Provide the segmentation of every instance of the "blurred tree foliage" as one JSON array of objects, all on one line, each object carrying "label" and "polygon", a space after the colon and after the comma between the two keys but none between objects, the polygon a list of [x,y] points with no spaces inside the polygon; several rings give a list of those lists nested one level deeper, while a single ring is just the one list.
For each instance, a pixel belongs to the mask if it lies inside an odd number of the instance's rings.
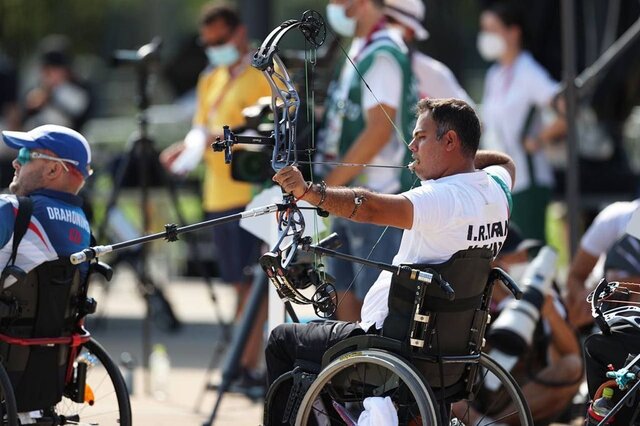
[{"label": "blurred tree foliage", "polygon": [[35,51],[40,39],[51,33],[66,34],[73,42],[75,53],[93,53],[106,59],[115,48],[133,48],[148,41],[155,35],[160,35],[166,40],[170,40],[189,30],[194,30],[196,25],[195,19],[202,4],[203,0],[112,0],[98,1],[76,0],[0,0],[0,42],[3,49],[19,63]]}]

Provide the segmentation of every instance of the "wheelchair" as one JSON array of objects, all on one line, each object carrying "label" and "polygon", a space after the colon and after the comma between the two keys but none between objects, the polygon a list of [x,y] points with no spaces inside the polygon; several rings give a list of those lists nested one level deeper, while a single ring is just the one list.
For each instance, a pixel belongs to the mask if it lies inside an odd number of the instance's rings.
[{"label": "wheelchair", "polygon": [[[409,265],[413,268],[434,270],[453,287],[456,297],[453,301],[443,297],[438,286],[421,285],[417,280],[397,274],[392,279],[388,300],[389,312],[380,334],[366,334],[348,338],[333,346],[324,354],[320,368],[297,368],[277,379],[266,394],[264,424],[314,425],[355,425],[370,397],[390,397],[400,425],[470,425],[509,424],[528,426],[534,424],[526,401],[518,385],[508,372],[483,352],[485,329],[490,319],[489,310],[493,285],[498,279],[516,295],[520,290],[500,268],[491,268],[492,252],[486,249],[471,249],[457,253],[448,261],[439,265]],[[273,404],[285,404],[283,419],[275,418]],[[285,403],[279,391],[285,384],[292,389]]]},{"label": "wheelchair", "polygon": [[90,263],[86,277],[65,258],[41,264],[27,274],[15,267],[11,273],[18,281],[0,291],[0,418],[2,426],[33,425],[131,425],[131,409],[127,388],[118,367],[103,348],[84,327],[84,318],[96,310],[96,301],[87,294],[90,273],[97,272],[109,280],[112,274],[111,267],[99,262]]}]

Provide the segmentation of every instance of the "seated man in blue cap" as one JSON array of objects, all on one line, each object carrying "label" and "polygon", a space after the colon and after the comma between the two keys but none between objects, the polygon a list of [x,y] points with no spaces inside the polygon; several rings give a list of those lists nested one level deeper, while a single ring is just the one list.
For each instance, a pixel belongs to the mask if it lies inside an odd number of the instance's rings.
[{"label": "seated man in blue cap", "polygon": [[[68,128],[56,125],[44,125],[27,132],[2,131],[3,142],[11,148],[18,150],[17,157],[12,163],[14,170],[13,179],[9,186],[10,194],[0,195],[0,269],[12,264],[28,272],[42,263],[64,257],[88,247],[90,242],[90,229],[89,224],[82,210],[82,202],[78,193],[91,173],[91,151],[87,140],[79,133]],[[26,231],[13,257],[13,237],[19,205],[25,201],[20,197],[27,197],[31,200],[32,212]],[[15,282],[15,277],[8,276],[2,285],[6,288]]]}]

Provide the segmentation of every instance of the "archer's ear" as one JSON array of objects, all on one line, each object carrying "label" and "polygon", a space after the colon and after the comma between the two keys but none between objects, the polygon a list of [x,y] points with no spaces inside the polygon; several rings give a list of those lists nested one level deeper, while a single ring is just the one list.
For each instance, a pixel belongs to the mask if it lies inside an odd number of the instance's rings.
[{"label": "archer's ear", "polygon": [[56,161],[53,161],[45,167],[44,172],[44,178],[50,181],[58,178],[61,174],[66,173],[61,163]]},{"label": "archer's ear", "polygon": [[445,147],[446,151],[450,152],[456,149],[456,148],[460,148],[460,140],[457,134],[454,130],[449,130],[444,134],[442,139],[443,139],[445,143]]}]

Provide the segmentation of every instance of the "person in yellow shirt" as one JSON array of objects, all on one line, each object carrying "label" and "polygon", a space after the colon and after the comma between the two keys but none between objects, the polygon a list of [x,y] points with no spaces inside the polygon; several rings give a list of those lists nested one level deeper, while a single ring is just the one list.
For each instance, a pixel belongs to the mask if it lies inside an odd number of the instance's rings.
[{"label": "person in yellow shirt", "polygon": [[[197,88],[197,108],[191,129],[182,142],[173,145],[161,153],[161,162],[171,172],[177,175],[185,175],[195,168],[204,156],[206,167],[203,192],[203,208],[207,220],[237,213],[243,210],[252,197],[252,184],[234,180],[231,175],[231,167],[225,163],[223,154],[213,152],[209,147],[217,136],[222,136],[222,127],[227,124],[232,129],[245,125],[242,109],[257,103],[258,99],[271,94],[269,84],[260,71],[252,67],[246,28],[241,22],[238,14],[232,7],[212,2],[204,7],[200,20],[200,38],[211,65],[200,76]],[[217,260],[222,280],[235,286],[237,290],[239,303],[238,316],[249,292],[250,277],[246,272],[247,268],[258,261],[260,241],[240,227],[236,220],[213,228],[214,242],[218,250]],[[249,338],[241,363],[243,376],[250,377],[258,362],[263,323],[266,318],[266,303],[264,303]]]}]

